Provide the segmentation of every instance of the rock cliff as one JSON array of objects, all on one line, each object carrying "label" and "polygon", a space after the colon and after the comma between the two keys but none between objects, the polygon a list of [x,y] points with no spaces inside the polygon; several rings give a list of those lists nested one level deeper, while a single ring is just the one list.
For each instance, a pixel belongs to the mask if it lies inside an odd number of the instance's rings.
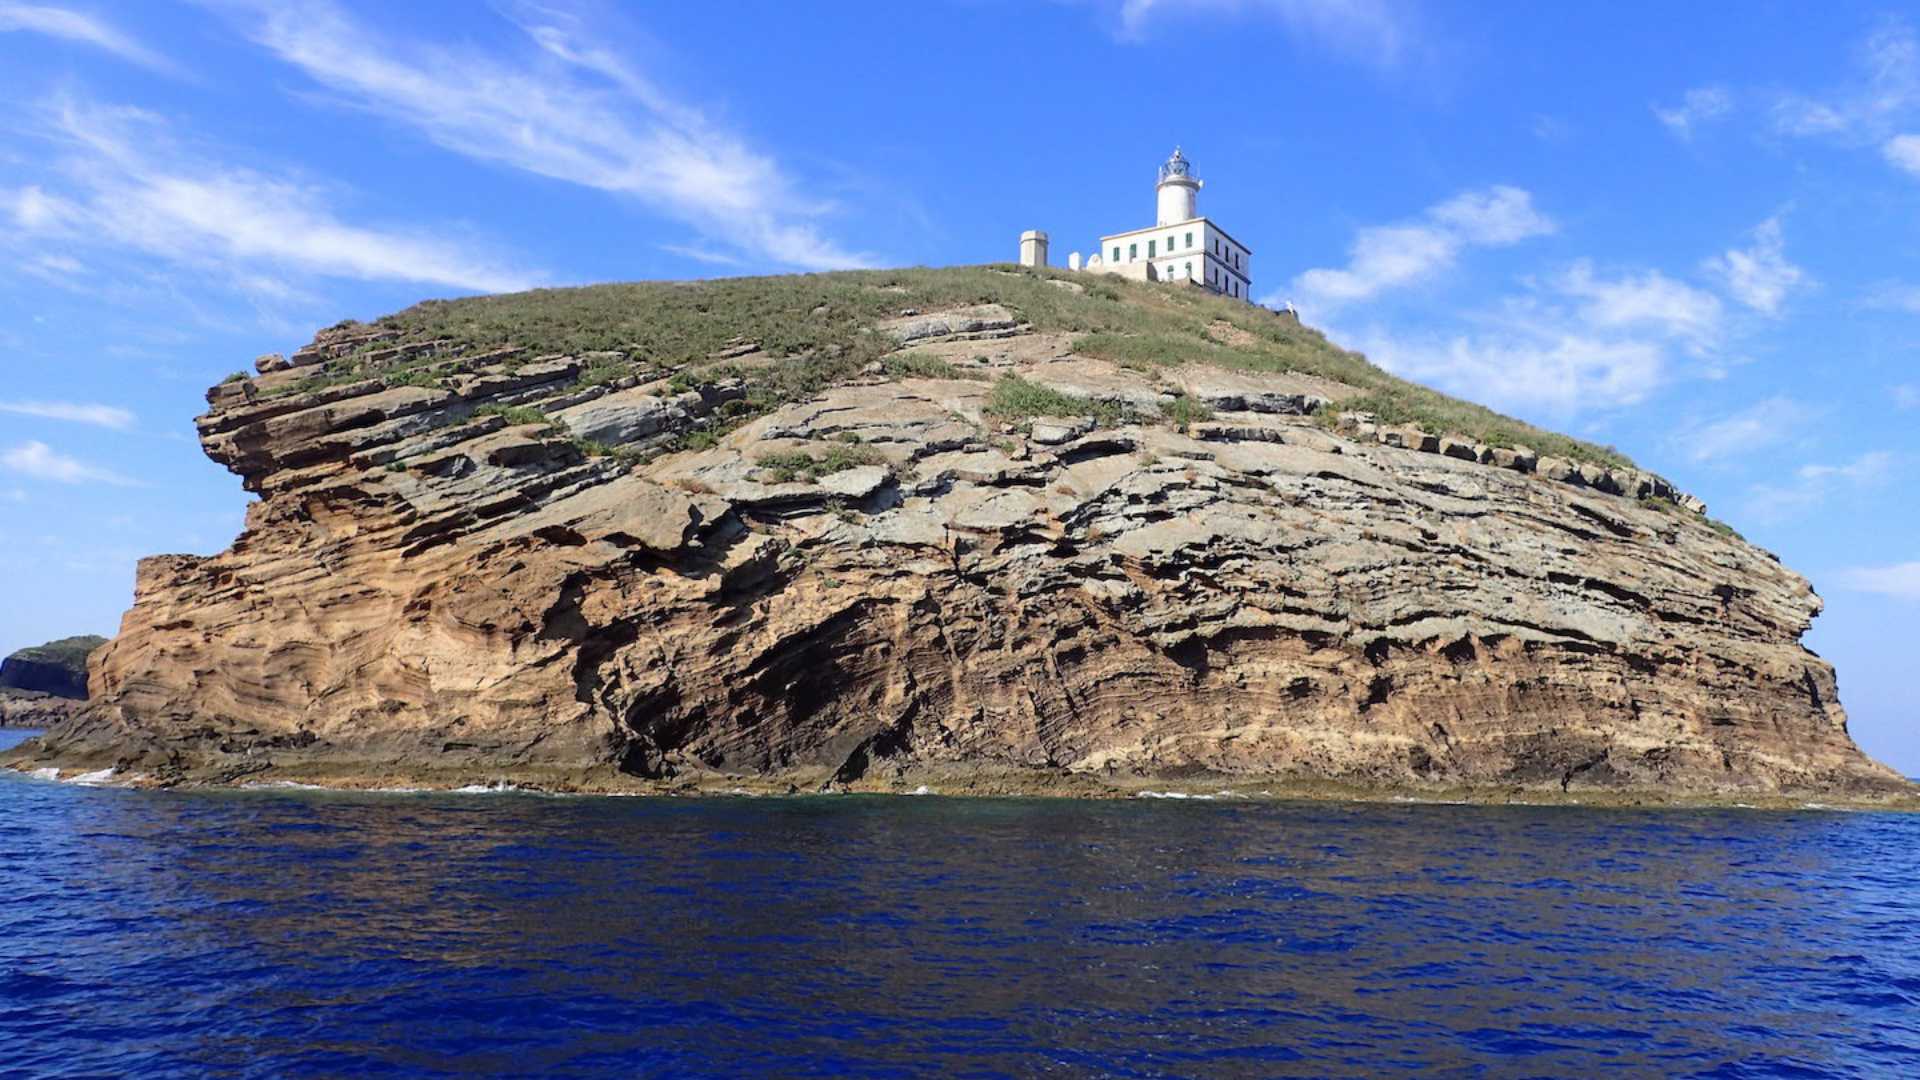
[{"label": "rock cliff", "polygon": [[0,661],[0,689],[33,692],[74,700],[85,700],[88,695],[88,656],[107,641],[103,637],[87,635],[66,638],[17,651]]},{"label": "rock cliff", "polygon": [[1146,785],[1648,795],[1901,797],[1907,786],[1851,742],[1831,667],[1798,643],[1822,605],[1803,579],[1703,515],[1700,504],[1619,457],[1397,381],[1283,317],[1181,288],[979,268],[581,289],[427,304],[373,324],[345,324],[212,390],[200,428],[206,451],[259,495],[234,546],[216,556],[145,559],[120,635],[93,659],[94,704],[12,757],[16,767],[117,768],[137,783],[261,780],[454,784],[501,779],[563,788],[860,789],[1127,791]]}]

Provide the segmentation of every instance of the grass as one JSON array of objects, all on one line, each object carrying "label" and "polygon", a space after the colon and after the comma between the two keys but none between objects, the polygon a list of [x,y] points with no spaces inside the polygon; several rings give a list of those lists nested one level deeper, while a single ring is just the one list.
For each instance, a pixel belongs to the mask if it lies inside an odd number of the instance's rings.
[{"label": "grass", "polygon": [[833,444],[819,454],[805,451],[772,452],[760,455],[756,460],[760,468],[766,470],[772,483],[785,483],[801,480],[813,482],[824,476],[862,466],[888,464],[887,459],[869,446],[847,442]]},{"label": "grass", "polygon": [[42,645],[21,649],[12,654],[13,658],[57,665],[75,671],[84,671],[88,655],[106,642],[106,638],[94,635],[82,635],[55,640]]},{"label": "grass", "polygon": [[527,406],[494,404],[480,407],[473,412],[476,417],[495,416],[501,417],[509,427],[539,425],[550,431],[562,432],[566,429],[559,421],[555,420],[539,409]]},{"label": "grass", "polygon": [[1007,421],[1020,421],[1043,417],[1071,418],[1090,417],[1100,424],[1110,426],[1124,422],[1130,415],[1125,406],[1116,402],[1094,400],[1067,394],[1014,375],[1006,375],[995,383],[984,408],[987,414]]},{"label": "grass", "polygon": [[[1628,463],[1617,451],[1561,436],[1388,374],[1358,353],[1339,348],[1315,330],[1241,302],[1190,289],[1005,265],[842,272],[678,283],[653,282],[613,284],[424,302],[373,323],[399,335],[377,347],[445,338],[451,354],[511,345],[525,348],[524,357],[615,351],[629,360],[593,364],[581,381],[612,380],[634,369],[639,356],[652,368],[682,368],[672,382],[676,393],[713,380],[724,366],[709,358],[737,337],[752,340],[780,361],[739,371],[756,415],[855,377],[864,366],[879,359],[894,376],[953,377],[951,364],[891,352],[891,342],[871,327],[907,308],[934,311],[982,303],[1002,303],[1038,331],[1077,334],[1077,352],[1139,369],[1196,362],[1255,372],[1292,371],[1346,383],[1364,391],[1361,400],[1341,407],[1369,409],[1388,423],[1416,423],[1438,434],[1456,433],[1495,446],[1526,444],[1542,454],[1619,466]],[[1225,345],[1208,332],[1221,322],[1240,331]],[[328,371],[355,368],[355,357],[329,362]],[[1075,280],[1083,291],[1053,287],[1049,280]],[[308,380],[281,393],[325,386]],[[357,369],[350,375],[323,377],[343,382],[367,374]],[[1068,415],[1087,415],[1098,406],[1076,406]]]},{"label": "grass", "polygon": [[951,363],[936,357],[911,353],[903,353],[886,357],[883,362],[887,374],[895,378],[923,378],[947,380],[981,380],[986,376],[979,372],[960,369]]},{"label": "grass", "polygon": [[226,376],[221,382],[221,385],[228,385],[233,383],[246,381],[251,377],[247,371],[236,371]]},{"label": "grass", "polygon": [[577,388],[587,388],[613,382],[630,374],[635,370],[636,365],[629,361],[615,361],[601,360],[594,363],[582,371],[575,384]]},{"label": "grass", "polygon": [[1162,411],[1162,419],[1182,433],[1186,433],[1192,424],[1212,419],[1214,414],[1210,407],[1183,394],[1176,397],[1174,401]]}]

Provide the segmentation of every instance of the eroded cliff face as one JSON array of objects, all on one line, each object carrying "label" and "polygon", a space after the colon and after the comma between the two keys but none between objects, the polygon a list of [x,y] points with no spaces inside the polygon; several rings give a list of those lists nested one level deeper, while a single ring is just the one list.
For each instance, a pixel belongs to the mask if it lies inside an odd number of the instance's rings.
[{"label": "eroded cliff face", "polygon": [[[455,348],[378,329],[334,332],[260,378],[215,387],[201,427],[206,450],[259,494],[242,535],[221,555],[146,559],[120,635],[92,661],[93,707],[15,756],[17,766],[107,767],[153,782],[281,778],[349,783],[514,781],[593,789],[639,786],[1116,790],[1181,777],[1241,786],[1323,780],[1367,787],[1871,795],[1904,787],[1849,740],[1832,668],[1798,643],[1821,604],[1805,581],[1762,551],[1718,531],[1654,477],[1579,465],[1338,415],[1355,388],[1302,374],[1232,371],[1202,363],[1128,367],[1074,353],[1074,332],[1034,329],[1015,311],[989,306],[904,316],[875,330],[902,351],[708,441],[686,433],[741,413],[756,367],[784,363],[740,341],[713,376],[656,370],[583,380],[602,359]],[[997,380],[1012,375],[1101,419],[994,416]],[[423,376],[316,384],[312,373],[346,354],[405,363]]]}]

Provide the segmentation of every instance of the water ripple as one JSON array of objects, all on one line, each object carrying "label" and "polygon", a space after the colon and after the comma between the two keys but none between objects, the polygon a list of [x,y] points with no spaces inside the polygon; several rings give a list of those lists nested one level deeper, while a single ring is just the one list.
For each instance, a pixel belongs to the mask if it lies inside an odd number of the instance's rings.
[{"label": "water ripple", "polygon": [[37,1075],[415,1076],[499,1072],[548,1075],[1019,1076],[1527,1075],[1856,1076],[1920,1075],[1920,818],[1904,815],[1271,804],[1236,800],[1099,803],[917,799],[593,800],[516,795],[348,795],[285,790],[216,794],[152,793],[0,779],[0,1071]]}]

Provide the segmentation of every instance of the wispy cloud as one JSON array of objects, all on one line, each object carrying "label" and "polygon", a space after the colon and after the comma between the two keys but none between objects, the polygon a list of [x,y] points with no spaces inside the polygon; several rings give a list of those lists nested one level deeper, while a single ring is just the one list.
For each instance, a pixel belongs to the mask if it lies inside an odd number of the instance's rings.
[{"label": "wispy cloud", "polygon": [[177,76],[181,72],[171,61],[98,17],[75,10],[55,6],[22,3],[0,0],[0,32],[10,31],[35,33],[97,48],[144,67]]},{"label": "wispy cloud", "polygon": [[137,482],[111,470],[90,465],[54,450],[43,442],[30,441],[0,453],[0,467],[27,477],[69,484],[99,483],[120,486],[138,486]]},{"label": "wispy cloud", "polygon": [[[1155,24],[1182,15],[1261,16],[1274,19],[1291,32],[1377,67],[1392,68],[1412,52],[1419,35],[1410,23],[1413,14],[1409,5],[1385,0],[1118,0],[1116,30],[1122,39],[1139,40],[1148,36]],[[1113,0],[1096,0],[1104,6],[1115,7]]]},{"label": "wispy cloud", "polygon": [[47,419],[82,423],[120,430],[130,429],[135,423],[135,415],[127,409],[102,404],[47,401],[0,401],[0,413],[9,413]]},{"label": "wispy cloud", "polygon": [[1680,103],[1673,106],[1653,106],[1654,116],[1670,131],[1681,140],[1691,140],[1697,127],[1725,116],[1733,110],[1733,96],[1727,88],[1720,86],[1709,86],[1689,90],[1684,94]]},{"label": "wispy cloud", "polygon": [[1773,107],[1773,127],[1779,134],[1796,137],[1832,137],[1856,144],[1881,142],[1890,132],[1890,126],[1920,102],[1920,40],[1906,21],[1892,17],[1883,21],[1858,45],[1851,72],[1845,81],[1819,94],[1784,93],[1778,96]]},{"label": "wispy cloud", "polygon": [[1797,438],[1807,424],[1818,416],[1816,411],[1788,397],[1775,396],[1714,420],[1684,428],[1675,439],[1692,461],[1702,463],[1747,455]]},{"label": "wispy cloud", "polygon": [[1843,587],[1856,591],[1879,594],[1900,599],[1920,601],[1920,560],[1878,567],[1859,567],[1842,570],[1834,576]]},{"label": "wispy cloud", "polygon": [[1562,415],[1641,402],[1665,380],[1665,363],[1661,347],[1649,341],[1610,339],[1565,328],[1554,330],[1536,325],[1512,325],[1469,334],[1400,334],[1362,331],[1356,339],[1369,358],[1400,375],[1503,408],[1542,409]]},{"label": "wispy cloud", "polygon": [[1891,472],[1895,457],[1886,451],[1875,451],[1861,455],[1852,461],[1841,465],[1810,464],[1799,467],[1786,482],[1757,484],[1750,489],[1746,503],[1748,515],[1760,520],[1778,520],[1818,507],[1837,489],[1861,489],[1876,486],[1884,482]]},{"label": "wispy cloud", "polygon": [[346,223],[313,185],[187,155],[174,147],[166,123],[149,113],[58,98],[43,109],[47,135],[64,150],[65,190],[50,191],[38,184],[0,192],[0,215],[10,216],[20,233],[70,242],[133,249],[186,265],[218,265],[237,287],[272,278],[259,273],[262,265],[345,278],[423,282],[482,292],[509,291],[537,285],[540,277],[507,266],[478,249],[417,228],[376,228]]},{"label": "wispy cloud", "polygon": [[1809,284],[1810,279],[1804,270],[1786,259],[1784,251],[1784,238],[1779,217],[1763,221],[1752,233],[1752,245],[1742,249],[1733,249],[1705,261],[1703,268],[1710,274],[1720,279],[1732,296],[1746,306],[1767,316],[1778,316],[1790,292]]},{"label": "wispy cloud", "polygon": [[710,265],[738,268],[746,265],[745,261],[737,256],[710,248],[692,244],[660,244],[659,250]]},{"label": "wispy cloud", "polygon": [[1892,387],[1892,398],[1896,407],[1904,410],[1920,408],[1920,384],[1903,384]]},{"label": "wispy cloud", "polygon": [[1309,269],[1296,277],[1292,286],[1303,306],[1322,311],[1375,296],[1383,291],[1428,280],[1452,265],[1465,247],[1502,247],[1555,231],[1554,222],[1535,208],[1529,191],[1507,186],[1498,186],[1481,191],[1465,192],[1428,209],[1420,222],[1362,228],[1355,237],[1346,267]]},{"label": "wispy cloud", "polygon": [[1716,296],[1652,270],[1606,279],[1596,274],[1589,260],[1579,260],[1556,282],[1559,291],[1582,301],[1580,315],[1591,326],[1609,329],[1653,328],[1663,335],[1684,341],[1697,355],[1719,343],[1722,323],[1722,305]]},{"label": "wispy cloud", "polygon": [[1901,134],[1888,139],[1882,146],[1882,153],[1889,162],[1898,168],[1916,177],[1920,177],[1920,134]]},{"label": "wispy cloud", "polygon": [[465,47],[387,40],[331,3],[237,0],[254,40],[354,106],[408,128],[456,154],[627,197],[695,228],[707,237],[756,258],[811,270],[872,265],[875,257],[846,249],[826,235],[819,224],[834,208],[802,193],[776,160],[668,93],[571,17],[549,9],[528,7],[521,23],[529,49],[512,56]]}]

